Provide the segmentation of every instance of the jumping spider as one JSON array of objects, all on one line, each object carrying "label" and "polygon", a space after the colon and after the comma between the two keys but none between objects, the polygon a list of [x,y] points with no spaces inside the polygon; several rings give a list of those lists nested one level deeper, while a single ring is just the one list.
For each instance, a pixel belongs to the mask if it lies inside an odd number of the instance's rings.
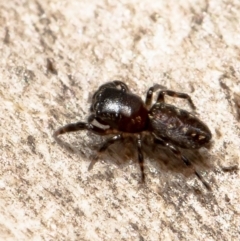
[{"label": "jumping spider", "polygon": [[[142,183],[145,181],[144,166],[144,160],[142,150],[142,134],[146,132],[153,136],[154,142],[170,149],[172,153],[182,160],[185,164],[193,169],[196,176],[200,179],[207,189],[211,189],[209,185],[203,178],[199,172],[192,166],[190,161],[182,154],[179,148],[192,149],[198,149],[204,146],[210,142],[212,135],[207,125],[191,113],[187,111],[165,103],[164,98],[165,95],[186,99],[190,105],[192,109],[196,108],[188,94],[167,90],[160,90],[155,104],[151,105],[153,93],[162,87],[157,84],[147,90],[145,104],[139,96],[132,93],[126,84],[120,81],[114,81],[104,84],[94,93],[90,110],[92,114],[89,117],[87,122],[79,122],[66,125],[55,131],[54,137],[68,132],[72,132],[82,130],[87,130],[99,135],[113,135],[102,144],[98,151],[100,153],[104,151],[112,144],[123,139],[129,135],[135,135],[138,153],[138,161],[140,166]],[[104,129],[93,124],[93,120],[106,127]]]}]

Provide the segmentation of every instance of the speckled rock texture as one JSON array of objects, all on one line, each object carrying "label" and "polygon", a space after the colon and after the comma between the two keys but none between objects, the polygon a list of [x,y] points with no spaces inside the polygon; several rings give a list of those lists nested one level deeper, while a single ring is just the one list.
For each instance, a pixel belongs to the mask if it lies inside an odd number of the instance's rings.
[{"label": "speckled rock texture", "polygon": [[[145,0],[110,1],[46,0],[12,0],[0,2],[0,145],[0,240],[27,240],[130,241],[151,241],[168,240],[211,241],[215,240],[230,241],[240,240],[240,176],[238,168],[240,156],[240,2],[236,0],[197,0],[167,1]],[[148,137],[144,141],[146,184],[140,185],[140,172],[137,160],[136,145],[130,140],[113,145],[99,159],[92,169],[88,171],[89,165],[96,155],[98,147],[105,138],[84,131],[63,135],[58,142],[52,136],[55,129],[68,123],[87,119],[92,95],[101,84],[116,79],[124,81],[132,91],[144,98],[148,88],[156,82],[173,90],[190,94],[197,108],[196,115],[208,125],[213,135],[211,149],[202,148],[198,151],[182,150],[212,187],[212,192],[208,191],[189,168],[165,149],[152,144]],[[190,111],[186,101],[168,97],[166,101]]]}]

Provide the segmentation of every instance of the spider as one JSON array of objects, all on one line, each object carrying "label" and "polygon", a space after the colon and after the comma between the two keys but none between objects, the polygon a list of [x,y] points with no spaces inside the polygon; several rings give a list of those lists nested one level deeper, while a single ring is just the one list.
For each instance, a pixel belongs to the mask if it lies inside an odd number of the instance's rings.
[{"label": "spider", "polygon": [[[136,139],[136,143],[138,154],[138,160],[141,171],[141,181],[145,183],[144,164],[144,158],[142,150],[142,137],[143,133],[148,133],[153,136],[154,142],[170,149],[172,153],[184,162],[186,166],[191,167],[196,175],[208,190],[211,189],[209,185],[203,178],[199,172],[194,168],[188,158],[183,155],[179,148],[188,149],[198,149],[206,145],[210,142],[212,135],[207,125],[191,113],[187,111],[165,103],[164,99],[165,95],[186,99],[193,110],[196,108],[188,94],[176,92],[171,90],[162,89],[162,85],[156,84],[148,89],[145,102],[137,95],[132,93],[126,84],[121,81],[115,80],[101,85],[98,90],[94,93],[90,109],[91,113],[87,122],[79,122],[66,125],[60,128],[54,132],[54,137],[68,132],[72,132],[82,130],[87,130],[98,135],[113,135],[102,144],[98,150],[99,154],[106,150],[112,144],[125,138],[130,135],[134,135]],[[160,89],[155,103],[152,106],[152,94]],[[105,128],[98,126],[92,122],[103,124]]]}]

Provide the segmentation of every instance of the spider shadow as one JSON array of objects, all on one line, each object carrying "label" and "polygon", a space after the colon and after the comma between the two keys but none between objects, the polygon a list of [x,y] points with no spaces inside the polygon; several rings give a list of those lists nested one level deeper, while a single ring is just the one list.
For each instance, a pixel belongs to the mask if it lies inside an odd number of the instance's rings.
[{"label": "spider shadow", "polygon": [[[54,138],[58,145],[59,145],[69,153],[79,155],[83,159],[89,159],[89,170],[93,168],[96,162],[103,160],[110,165],[114,165],[122,170],[131,164],[138,165],[138,159],[136,141],[135,136],[130,136],[108,147],[106,151],[98,155],[98,150],[101,145],[107,138],[95,135],[92,133],[88,132],[87,136],[89,136],[89,141],[75,141],[70,144],[58,137]],[[145,172],[146,176],[151,175],[150,170],[152,165],[158,174],[173,172],[172,173],[182,174],[187,177],[194,175],[192,169],[187,167],[182,160],[177,157],[167,148],[155,143],[150,135],[145,135],[142,140],[142,144],[145,164]],[[207,155],[208,153],[205,149],[203,152],[200,148],[200,150],[181,149],[182,154],[191,162],[196,170],[201,171],[206,171],[212,166]],[[139,169],[139,179],[141,173]]]}]

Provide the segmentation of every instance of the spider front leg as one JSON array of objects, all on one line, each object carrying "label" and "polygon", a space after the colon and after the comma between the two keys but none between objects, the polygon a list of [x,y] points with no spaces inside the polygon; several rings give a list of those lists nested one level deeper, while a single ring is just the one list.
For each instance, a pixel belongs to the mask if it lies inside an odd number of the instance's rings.
[{"label": "spider front leg", "polygon": [[193,110],[197,109],[196,108],[191,98],[188,94],[177,92],[170,90],[163,90],[159,92],[158,97],[156,102],[158,103],[159,102],[165,102],[164,100],[164,96],[167,95],[172,97],[186,99]]},{"label": "spider front leg", "polygon": [[153,93],[157,91],[159,89],[165,89],[165,87],[161,85],[157,84],[155,84],[155,85],[149,88],[147,92],[146,97],[145,103],[147,107],[150,107],[151,106]]},{"label": "spider front leg", "polygon": [[55,138],[60,135],[64,134],[68,132],[74,132],[82,130],[87,130],[96,134],[101,135],[107,135],[112,133],[112,130],[110,129],[103,129],[94,125],[90,123],[82,122],[76,122],[78,123],[73,123],[65,125],[66,126],[61,127],[54,132],[53,137],[55,137]]},{"label": "spider front leg", "polygon": [[140,133],[137,138],[137,144],[138,156],[138,160],[141,172],[141,182],[144,183],[145,183],[145,179],[144,166],[144,157],[142,151],[142,141]]},{"label": "spider front leg", "polygon": [[[56,138],[60,135],[64,134],[68,132],[74,132],[82,130],[86,130],[96,134],[99,135],[107,135],[116,133],[116,131],[110,128],[106,129],[103,129],[92,124],[90,123],[94,121],[95,117],[94,115],[90,115],[88,119],[88,123],[84,122],[80,122],[74,123],[69,124],[62,127],[61,127],[54,132],[53,137]],[[106,140],[101,146],[98,151],[98,153],[94,159],[90,164],[88,170],[91,170],[94,165],[98,159],[99,155],[104,151],[112,144],[119,140],[123,139],[123,138],[122,134],[118,134]]]},{"label": "spider front leg", "polygon": [[210,186],[205,180],[199,172],[193,167],[191,162],[188,159],[188,158],[183,155],[182,154],[180,150],[175,146],[170,143],[166,142],[163,140],[159,138],[155,138],[154,141],[154,142],[170,149],[175,156],[176,156],[183,161],[185,165],[189,167],[193,170],[195,174],[198,178],[203,184],[207,189],[207,190],[211,191],[212,190]]}]

